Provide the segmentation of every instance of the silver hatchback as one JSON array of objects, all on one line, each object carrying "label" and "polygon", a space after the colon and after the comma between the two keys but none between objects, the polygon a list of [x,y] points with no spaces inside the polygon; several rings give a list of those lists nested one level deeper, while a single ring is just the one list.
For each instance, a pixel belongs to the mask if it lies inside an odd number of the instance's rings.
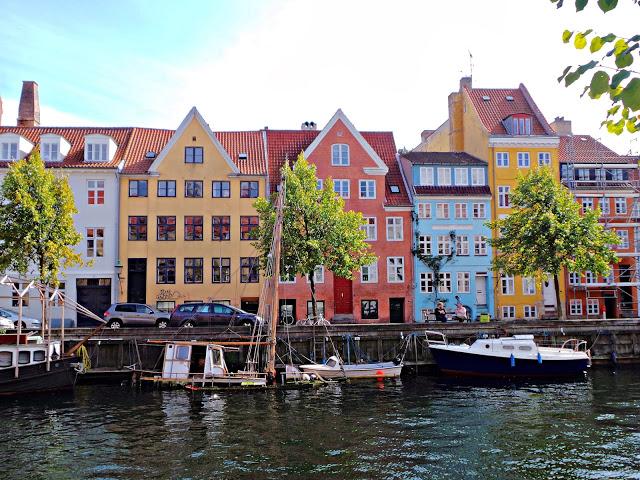
[{"label": "silver hatchback", "polygon": [[110,329],[117,329],[126,326],[142,326],[164,328],[168,326],[170,314],[155,309],[145,304],[131,303],[117,303],[111,305],[108,310],[104,312],[103,317]]}]

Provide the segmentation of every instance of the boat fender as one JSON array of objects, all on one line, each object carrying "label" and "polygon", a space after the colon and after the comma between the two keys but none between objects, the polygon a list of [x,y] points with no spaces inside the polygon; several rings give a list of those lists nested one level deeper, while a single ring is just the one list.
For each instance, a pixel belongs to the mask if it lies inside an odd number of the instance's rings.
[{"label": "boat fender", "polygon": [[305,373],[302,376],[302,380],[307,382],[311,380],[311,376],[309,374]]},{"label": "boat fender", "polygon": [[512,368],[515,367],[515,358],[513,352],[510,356],[510,365]]},{"label": "boat fender", "polygon": [[540,352],[538,352],[537,356],[537,360],[539,364],[542,364],[543,361]]}]

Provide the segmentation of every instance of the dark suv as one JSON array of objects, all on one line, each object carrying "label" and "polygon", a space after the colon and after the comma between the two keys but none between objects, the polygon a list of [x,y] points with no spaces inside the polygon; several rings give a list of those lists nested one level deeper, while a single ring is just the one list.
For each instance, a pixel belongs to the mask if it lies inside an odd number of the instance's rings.
[{"label": "dark suv", "polygon": [[247,325],[253,327],[256,322],[262,320],[256,314],[249,313],[235,307],[219,303],[211,302],[213,303],[188,303],[178,306],[171,315],[169,325],[173,327],[204,327],[218,325],[230,326]]}]

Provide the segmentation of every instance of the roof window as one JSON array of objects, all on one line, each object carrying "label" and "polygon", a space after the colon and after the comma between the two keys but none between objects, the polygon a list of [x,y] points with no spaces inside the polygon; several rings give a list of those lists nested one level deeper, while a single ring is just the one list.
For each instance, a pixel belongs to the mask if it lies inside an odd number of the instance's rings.
[{"label": "roof window", "polygon": [[531,135],[531,116],[527,114],[515,114],[509,116],[503,120],[503,124],[509,135]]},{"label": "roof window", "polygon": [[33,144],[20,135],[12,133],[7,133],[0,135],[0,160],[7,161],[20,160],[27,156],[33,147]]},{"label": "roof window", "polygon": [[390,185],[390,189],[391,193],[400,193],[400,189],[398,185]]},{"label": "roof window", "polygon": [[84,161],[89,162],[109,162],[113,160],[117,147],[115,142],[110,136],[99,134],[85,135]]},{"label": "roof window", "polygon": [[508,101],[514,101],[514,97],[510,95],[508,95],[504,98]]},{"label": "roof window", "polygon": [[40,151],[43,160],[47,162],[57,162],[62,161],[69,152],[71,146],[69,142],[59,135],[53,134],[45,134],[40,136]]},{"label": "roof window", "polygon": [[483,95],[482,98],[483,101],[490,101],[490,96],[486,95]]},{"label": "roof window", "polygon": [[145,158],[149,159],[153,159],[156,158],[157,155],[156,152],[152,151],[148,151],[145,155]]},{"label": "roof window", "polygon": [[238,159],[241,160],[247,160],[248,158],[248,154],[246,153],[239,153],[238,155]]}]

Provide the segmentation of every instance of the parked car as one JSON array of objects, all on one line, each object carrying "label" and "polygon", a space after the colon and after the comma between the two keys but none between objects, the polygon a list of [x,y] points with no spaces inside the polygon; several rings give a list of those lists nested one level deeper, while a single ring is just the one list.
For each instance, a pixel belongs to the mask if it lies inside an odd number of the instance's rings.
[{"label": "parked car", "polygon": [[[29,317],[22,315],[22,329],[37,330],[41,329],[41,320]],[[15,328],[17,328],[19,316],[18,313],[11,310],[0,308],[0,317],[8,319],[12,322]]]},{"label": "parked car", "polygon": [[103,316],[109,328],[116,329],[126,326],[155,326],[159,328],[166,328],[169,323],[169,314],[158,310],[145,304],[133,303],[117,303],[111,305],[108,310],[104,312]]},{"label": "parked car", "polygon": [[3,331],[10,330],[14,330],[15,328],[14,323],[9,319],[4,317],[0,317],[0,330],[5,330]]},{"label": "parked car", "polygon": [[212,303],[188,303],[180,305],[174,309],[171,315],[169,325],[173,327],[204,327],[217,325],[232,326],[246,325],[253,327],[257,321],[261,321],[260,317],[254,314],[246,312],[238,308],[220,303],[210,302]]}]

